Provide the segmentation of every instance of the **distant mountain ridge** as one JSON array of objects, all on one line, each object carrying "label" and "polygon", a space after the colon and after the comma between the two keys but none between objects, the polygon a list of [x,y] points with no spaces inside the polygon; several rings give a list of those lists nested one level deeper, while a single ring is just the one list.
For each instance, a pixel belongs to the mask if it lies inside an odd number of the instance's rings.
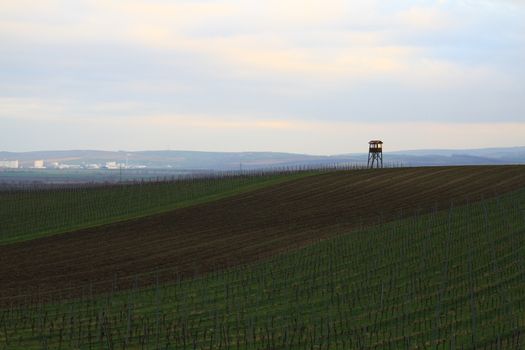
[{"label": "distant mountain ridge", "polygon": [[[360,164],[367,163],[367,153],[356,153],[328,156],[323,156],[278,152],[212,152],[190,151],[138,151],[134,152],[122,151],[76,150],[66,150],[64,151],[6,152],[0,151],[0,160],[19,160],[21,166],[30,168],[35,160],[44,160],[47,164],[56,163],[71,165],[102,164],[113,162],[128,164],[132,166],[145,166],[151,168],[161,168],[206,170],[228,170],[269,168],[274,167],[309,166],[347,163]],[[385,152],[385,163],[407,166],[481,165],[516,164],[525,164],[525,147],[515,147],[511,148],[496,148],[461,150],[416,150],[389,152]]]}]

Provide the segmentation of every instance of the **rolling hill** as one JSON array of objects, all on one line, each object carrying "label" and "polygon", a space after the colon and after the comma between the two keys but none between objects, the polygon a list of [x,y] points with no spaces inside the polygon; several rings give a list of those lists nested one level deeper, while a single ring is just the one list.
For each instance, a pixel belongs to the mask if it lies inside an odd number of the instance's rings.
[{"label": "rolling hill", "polygon": [[89,227],[151,215],[226,197],[310,175],[310,171],[299,173],[269,173],[254,175],[238,175],[200,178],[194,177],[172,180],[102,185],[98,184],[86,184],[71,186],[39,186],[18,190],[11,189],[0,191],[0,245],[43,237]]},{"label": "rolling hill", "polygon": [[309,176],[170,212],[0,247],[0,276],[3,307],[0,311],[0,341],[5,349],[157,349],[162,348],[205,349],[521,349],[525,344],[525,187],[523,166],[507,167],[480,167],[393,169],[378,171],[333,172]]},{"label": "rolling hill", "polygon": [[164,271],[159,278],[170,280],[174,271],[181,275],[192,276],[222,268],[251,262],[316,241],[360,228],[434,210],[446,209],[453,203],[457,205],[508,192],[525,186],[524,168],[520,166],[502,167],[467,167],[367,170],[332,172],[295,179],[217,200],[145,217],[88,228],[64,234],[0,246],[0,280],[7,281],[0,286],[0,298],[19,295],[21,289],[26,294],[60,291],[68,283],[71,295],[84,293],[86,287],[93,291],[106,291],[113,286],[117,277],[122,279],[121,288],[129,287],[130,277],[154,271]]}]

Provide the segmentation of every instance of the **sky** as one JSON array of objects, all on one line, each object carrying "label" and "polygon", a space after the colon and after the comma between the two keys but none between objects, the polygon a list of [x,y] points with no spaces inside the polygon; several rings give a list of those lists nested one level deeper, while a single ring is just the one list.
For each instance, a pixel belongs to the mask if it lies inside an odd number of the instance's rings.
[{"label": "sky", "polygon": [[388,0],[37,0],[0,0],[0,151],[60,150],[69,149],[129,150],[277,151],[317,154],[337,154],[366,151],[369,139],[383,139],[386,150],[525,146],[525,0]]}]

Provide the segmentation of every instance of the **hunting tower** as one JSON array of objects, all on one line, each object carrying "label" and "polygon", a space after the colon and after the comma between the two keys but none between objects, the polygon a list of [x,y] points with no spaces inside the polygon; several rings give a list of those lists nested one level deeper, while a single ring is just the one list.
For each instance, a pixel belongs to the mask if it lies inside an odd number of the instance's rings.
[{"label": "hunting tower", "polygon": [[369,142],[368,168],[374,168],[374,163],[376,163],[376,167],[379,168],[383,168],[383,142],[379,140],[373,140]]}]

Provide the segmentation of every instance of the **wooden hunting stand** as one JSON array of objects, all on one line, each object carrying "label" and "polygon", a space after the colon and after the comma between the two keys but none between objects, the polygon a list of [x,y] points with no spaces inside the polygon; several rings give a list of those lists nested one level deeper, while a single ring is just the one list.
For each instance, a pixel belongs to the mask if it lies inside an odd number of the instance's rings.
[{"label": "wooden hunting stand", "polygon": [[373,140],[369,142],[368,168],[374,168],[374,162],[376,163],[376,167],[379,168],[383,168],[383,142],[379,140]]}]

